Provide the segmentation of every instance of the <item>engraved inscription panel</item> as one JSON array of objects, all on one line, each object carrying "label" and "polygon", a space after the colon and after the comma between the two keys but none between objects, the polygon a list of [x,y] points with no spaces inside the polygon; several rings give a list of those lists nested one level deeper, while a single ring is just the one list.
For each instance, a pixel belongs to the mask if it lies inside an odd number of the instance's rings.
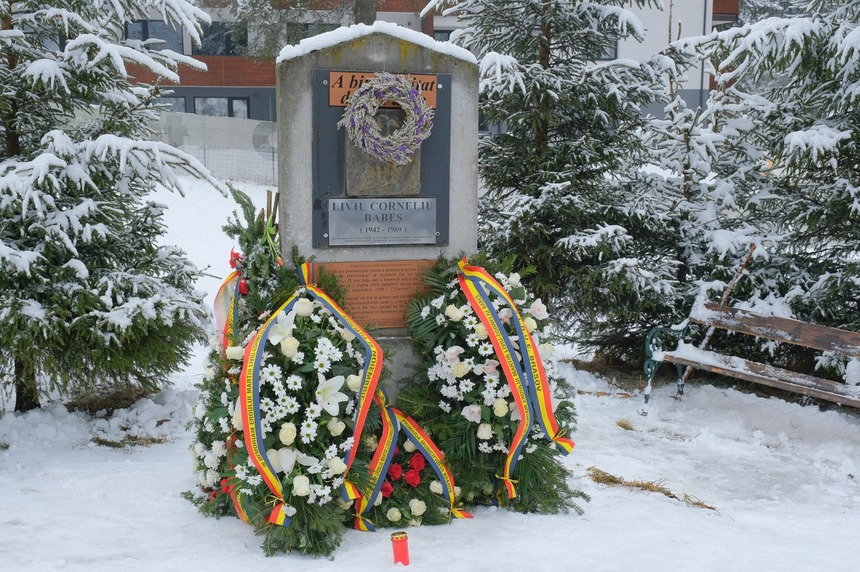
[{"label": "engraved inscription panel", "polygon": [[402,261],[313,263],[313,280],[321,266],[327,272],[337,275],[348,289],[345,301],[345,309],[354,320],[364,327],[370,326],[378,328],[405,328],[408,305],[416,293],[424,288],[423,273],[436,262],[432,260],[400,260]]},{"label": "engraved inscription panel", "polygon": [[434,244],[436,240],[436,202],[434,198],[419,199],[413,198],[400,198],[380,199],[328,199],[328,217],[329,229],[328,244],[332,246],[378,245],[387,244]]}]

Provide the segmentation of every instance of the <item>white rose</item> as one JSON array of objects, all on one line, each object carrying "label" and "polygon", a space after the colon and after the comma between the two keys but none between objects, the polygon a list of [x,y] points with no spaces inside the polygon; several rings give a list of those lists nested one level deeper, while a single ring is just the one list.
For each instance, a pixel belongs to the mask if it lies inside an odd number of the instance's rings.
[{"label": "white rose", "polygon": [[482,324],[477,324],[474,331],[478,339],[482,341],[488,339],[488,333],[486,327]]},{"label": "white rose", "polygon": [[280,350],[283,355],[288,358],[294,357],[297,352],[300,343],[295,337],[289,336],[280,341]]},{"label": "white rose", "polygon": [[451,321],[458,322],[462,320],[464,316],[463,311],[458,307],[454,305],[448,305],[445,310],[445,314]]},{"label": "white rose", "polygon": [[348,343],[354,340],[356,336],[350,331],[348,329],[344,328],[339,330],[340,336]]},{"label": "white rose", "polygon": [[495,416],[499,417],[503,417],[508,413],[509,409],[507,402],[504,399],[498,398],[493,402],[493,409]]},{"label": "white rose", "polygon": [[276,474],[282,471],[282,468],[277,450],[273,449],[266,450],[266,454],[269,460],[273,470]]},{"label": "white rose", "polygon": [[362,382],[362,378],[358,375],[352,374],[347,377],[346,382],[347,387],[353,392],[358,393],[361,387]]},{"label": "white rose", "polygon": [[326,425],[328,429],[332,436],[339,436],[344,430],[346,426],[345,423],[336,418],[331,418]]},{"label": "white rose", "polygon": [[527,329],[530,333],[534,331],[537,327],[537,323],[531,316],[524,318],[523,322]]},{"label": "white rose", "polygon": [[232,423],[234,428],[240,430],[243,428],[242,411],[242,407],[236,406],[233,412],[232,417]]},{"label": "white rose", "polygon": [[498,313],[499,317],[505,324],[508,324],[513,314],[510,308],[505,307],[501,309]]},{"label": "white rose", "polygon": [[461,489],[459,486],[455,486],[454,489],[454,496],[456,497],[460,497],[461,493]]},{"label": "white rose", "polygon": [[531,305],[529,309],[531,313],[536,319],[543,320],[549,317],[546,306],[542,302],[540,298],[537,298]]},{"label": "white rose", "polygon": [[416,446],[408,439],[404,442],[403,447],[406,452],[412,452],[416,451]]},{"label": "white rose", "polygon": [[293,423],[289,422],[284,424],[283,424],[279,432],[279,438],[282,443],[287,446],[292,445],[294,441],[297,434],[297,428]]},{"label": "white rose", "polygon": [[292,495],[301,497],[310,495],[310,483],[309,478],[303,475],[299,475],[294,478],[292,482]]},{"label": "white rose", "polygon": [[483,440],[488,440],[492,438],[493,434],[491,425],[487,423],[481,423],[478,428],[477,433],[477,438]]},{"label": "white rose", "polygon": [[410,511],[413,516],[419,516],[423,515],[426,511],[426,503],[418,499],[411,499],[409,503],[409,507]]},{"label": "white rose", "polygon": [[455,378],[459,378],[467,374],[471,369],[463,362],[456,362],[452,368],[452,372]]},{"label": "white rose", "polygon": [[294,308],[298,316],[309,316],[313,313],[314,305],[312,301],[306,298],[301,298],[296,301]]},{"label": "white rose", "polygon": [[347,468],[346,464],[340,458],[336,457],[335,458],[329,459],[326,464],[332,470],[334,474],[341,474],[345,472]]},{"label": "white rose", "polygon": [[234,346],[228,346],[225,351],[225,355],[227,359],[238,361],[243,361],[245,349],[244,347]]},{"label": "white rose", "polygon": [[389,521],[394,522],[399,521],[402,517],[401,511],[394,506],[387,511],[386,516]]},{"label": "white rose", "polygon": [[539,349],[541,356],[546,359],[551,357],[554,355],[555,349],[553,345],[548,343],[543,343],[539,345]]},{"label": "white rose", "polygon": [[429,489],[432,493],[440,495],[443,493],[443,488],[441,482],[437,480],[430,481]]},{"label": "white rose", "polygon": [[521,277],[518,273],[514,272],[514,273],[510,274],[507,281],[509,285],[513,287],[517,287],[521,286]]},{"label": "white rose", "polygon": [[421,521],[420,519],[412,518],[414,519],[410,519],[408,525],[411,527],[416,527],[421,526]]}]

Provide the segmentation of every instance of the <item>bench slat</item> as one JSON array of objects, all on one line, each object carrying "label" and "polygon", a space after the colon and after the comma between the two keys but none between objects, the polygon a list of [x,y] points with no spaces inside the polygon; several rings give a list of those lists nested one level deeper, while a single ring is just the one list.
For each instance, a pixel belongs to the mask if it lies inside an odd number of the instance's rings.
[{"label": "bench slat", "polygon": [[860,407],[860,394],[853,392],[851,386],[836,382],[790,371],[772,366],[748,361],[738,357],[723,355],[703,350],[696,350],[694,356],[686,352],[680,355],[662,351],[660,357],[662,361],[677,363],[708,371],[807,395],[854,407]]},{"label": "bench slat", "polygon": [[860,333],[817,325],[786,318],[760,315],[744,310],[705,302],[704,308],[700,307],[693,312],[690,317],[691,321],[710,326],[744,333],[773,340],[812,348],[824,351],[831,351],[838,354],[860,359]]}]

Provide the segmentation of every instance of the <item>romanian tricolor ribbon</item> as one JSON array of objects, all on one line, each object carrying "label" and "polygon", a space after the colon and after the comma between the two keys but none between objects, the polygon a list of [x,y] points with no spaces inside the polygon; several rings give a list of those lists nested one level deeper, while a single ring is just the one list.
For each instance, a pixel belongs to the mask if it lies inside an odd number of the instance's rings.
[{"label": "romanian tricolor ribbon", "polygon": [[[514,481],[511,476],[531,425],[531,412],[535,411],[537,422],[549,439],[558,445],[566,455],[573,449],[574,443],[561,435],[552,409],[551,394],[543,365],[532,338],[514,301],[503,287],[483,268],[468,265],[465,258],[459,262],[459,285],[487,331],[519,410],[521,421],[512,441],[504,467],[503,475],[499,476],[507,490],[510,499],[516,496]],[[489,292],[493,292],[508,304],[512,313],[512,321],[522,345],[522,364],[516,353],[516,349],[489,297]]]},{"label": "romanian tricolor ribbon", "polygon": [[376,499],[379,494],[393,456],[399,432],[399,423],[390,405],[387,395],[382,389],[377,389],[374,400],[380,407],[381,423],[382,430],[379,439],[378,445],[368,467],[369,477],[368,489],[358,504],[360,508],[357,512],[357,518],[354,527],[359,530],[376,530],[365,515],[374,505]]},{"label": "romanian tricolor ribbon", "polygon": [[239,295],[238,289],[241,273],[237,270],[230,273],[223,281],[215,297],[214,304],[214,311],[217,331],[219,338],[219,353],[223,354],[227,347],[231,345],[231,341],[237,320],[238,308],[237,300]]},{"label": "romanian tricolor ribbon", "polygon": [[454,480],[441,451],[418,423],[398,409],[391,407],[386,393],[381,389],[376,392],[375,400],[381,409],[382,431],[377,449],[369,466],[370,482],[368,494],[363,494],[357,502],[355,529],[366,531],[376,530],[366,515],[374,505],[376,499],[379,494],[392,459],[400,431],[403,431],[407,439],[412,442],[436,473],[442,485],[442,496],[448,501],[450,512],[455,518],[472,518],[472,515],[455,507]]},{"label": "romanian tricolor ribbon", "polygon": [[[383,367],[383,358],[382,351],[377,342],[323,291],[311,283],[311,263],[307,262],[300,266],[299,271],[300,282],[306,287],[308,293],[330,311],[338,322],[343,326],[345,330],[359,339],[365,350],[363,370],[361,375],[362,381],[358,396],[358,401],[355,411],[352,448],[346,455],[344,461],[347,467],[344,474],[347,475],[359,448],[361,436],[369,411],[372,401],[375,397],[379,380]],[[355,499],[356,488],[345,481],[342,495],[347,499]]]},{"label": "romanian tricolor ribbon", "polygon": [[[298,290],[279,308],[269,318],[246,347],[240,379],[240,393],[239,404],[241,408],[245,443],[249,456],[277,503],[268,521],[288,527],[290,518],[285,514],[284,497],[281,482],[273,468],[262,443],[259,395],[260,372],[265,345],[270,331],[281,313],[289,313],[304,291],[327,308],[341,325],[359,339],[365,348],[362,382],[358,397],[353,433],[354,445],[345,457],[347,475],[356,454],[371,402],[371,398],[375,393],[382,367],[382,354],[377,342],[358,325],[327,295],[314,285],[308,283],[309,273],[309,264],[304,264],[300,269],[300,278],[306,289]],[[345,481],[343,495],[347,498],[356,498],[357,490],[349,483]]]},{"label": "romanian tricolor ribbon", "polygon": [[473,518],[472,515],[455,507],[455,489],[453,476],[445,460],[442,452],[423,429],[413,419],[397,409],[392,409],[395,414],[406,437],[424,457],[437,474],[443,490],[442,496],[448,500],[451,514],[456,518]]}]

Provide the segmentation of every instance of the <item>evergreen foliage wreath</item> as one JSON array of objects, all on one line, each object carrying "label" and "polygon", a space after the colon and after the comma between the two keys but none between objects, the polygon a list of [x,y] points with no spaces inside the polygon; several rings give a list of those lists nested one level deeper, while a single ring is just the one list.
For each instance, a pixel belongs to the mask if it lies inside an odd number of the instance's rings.
[{"label": "evergreen foliage wreath", "polygon": [[[364,82],[359,89],[350,96],[343,117],[338,123],[338,127],[345,127],[350,140],[357,146],[370,155],[378,159],[400,165],[408,164],[423,141],[429,137],[433,121],[433,110],[428,107],[423,97],[406,76],[383,72]],[[388,101],[398,104],[406,115],[402,126],[389,135],[383,135],[375,117],[381,105]]]}]

